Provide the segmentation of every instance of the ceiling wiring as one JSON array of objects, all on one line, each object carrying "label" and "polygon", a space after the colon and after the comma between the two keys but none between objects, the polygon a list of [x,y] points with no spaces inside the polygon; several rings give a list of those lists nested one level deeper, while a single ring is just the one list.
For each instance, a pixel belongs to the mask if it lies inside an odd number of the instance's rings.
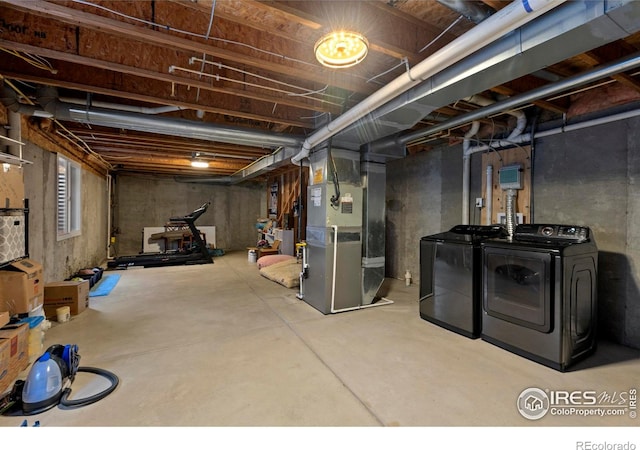
[{"label": "ceiling wiring", "polygon": [[[201,62],[218,67],[220,69],[224,68],[233,71],[258,78],[264,80],[303,91],[302,93],[287,93],[291,96],[305,96],[320,93],[324,93],[328,87],[328,85],[318,90],[313,90],[278,80],[241,69],[218,62],[208,61],[193,57],[189,59],[189,64],[196,62]],[[326,94],[324,96],[342,100],[342,97],[336,95]],[[316,100],[325,102],[323,99],[314,99]]]},{"label": "ceiling wiring", "polygon": [[[213,0],[211,10],[209,23],[205,39],[208,40],[210,35],[213,22],[214,18],[214,14],[216,5],[216,0]],[[204,72],[205,63],[206,59],[206,55],[207,54],[203,53],[202,58],[202,63],[200,71],[201,73]],[[196,94],[196,102],[199,102],[200,88],[198,87]]]},{"label": "ceiling wiring", "polygon": [[437,36],[418,51],[418,53],[421,53],[436,42],[443,36],[465,16],[461,15],[444,30]]},{"label": "ceiling wiring", "polygon": [[10,54],[19,58],[31,65],[37,68],[48,71],[53,74],[56,74],[58,71],[45,59],[37,55],[33,55],[29,53],[12,50],[0,46],[0,50]]},{"label": "ceiling wiring", "polygon": [[[262,90],[267,90],[288,95],[293,94],[289,91],[246,81],[239,80],[215,74],[202,73],[196,70],[189,69],[176,66],[171,66],[168,71],[172,74],[175,70],[207,77],[216,81],[225,81],[258,88]],[[312,100],[337,106],[341,106],[341,104],[314,97],[305,97]],[[277,80],[269,80],[272,81],[277,83]],[[256,77],[261,78],[257,74]]]}]

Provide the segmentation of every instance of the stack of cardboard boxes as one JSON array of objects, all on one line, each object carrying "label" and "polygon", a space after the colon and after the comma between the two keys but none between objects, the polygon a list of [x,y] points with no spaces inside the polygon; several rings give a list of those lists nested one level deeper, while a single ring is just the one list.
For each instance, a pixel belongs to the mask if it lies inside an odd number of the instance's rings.
[{"label": "stack of cardboard boxes", "polygon": [[23,315],[37,314],[42,308],[44,300],[43,281],[43,270],[41,264],[26,258],[14,262],[4,267],[0,271],[0,314],[0,355],[0,394],[10,389],[20,373],[28,367],[29,361],[29,323],[16,323],[7,325],[11,317]]},{"label": "stack of cardboard boxes", "polygon": [[41,355],[29,353],[41,352],[39,345],[31,345],[34,338],[44,340],[44,328],[30,329],[32,325],[40,327],[43,320],[35,321],[27,320],[43,316],[56,318],[58,308],[69,306],[71,316],[79,314],[88,307],[90,281],[69,281],[44,284],[43,268],[41,264],[28,258],[28,250],[25,246],[26,238],[25,220],[24,179],[21,167],[8,164],[0,164],[0,395],[10,389],[22,371],[28,368],[29,363]]},{"label": "stack of cardboard boxes", "polygon": [[29,345],[30,333],[29,323],[15,323],[7,325],[11,318],[18,317],[44,315],[48,318],[56,318],[57,309],[63,306],[69,306],[71,317],[80,314],[88,307],[89,299],[89,281],[68,281],[48,283],[43,285],[43,270],[42,265],[28,258],[24,258],[5,266],[0,269],[0,395],[10,389],[22,371],[28,368],[29,362],[41,355],[30,355],[28,351],[34,347]]}]

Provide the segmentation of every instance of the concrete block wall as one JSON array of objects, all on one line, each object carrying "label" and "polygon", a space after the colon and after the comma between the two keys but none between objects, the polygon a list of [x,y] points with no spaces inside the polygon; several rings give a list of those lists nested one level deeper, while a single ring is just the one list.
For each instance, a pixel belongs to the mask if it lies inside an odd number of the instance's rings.
[{"label": "concrete block wall", "polygon": [[29,258],[42,263],[45,282],[64,280],[83,268],[97,267],[107,259],[107,223],[108,211],[106,179],[86,170],[81,171],[82,186],[81,190],[82,202],[82,232],[80,236],[57,241],[56,223],[57,163],[56,154],[46,151],[31,143],[27,142],[23,149],[23,158],[34,163],[24,165],[25,197],[29,199]]},{"label": "concrete block wall", "polygon": [[[535,222],[585,225],[592,229],[599,249],[598,295],[599,299],[598,324],[600,336],[631,347],[640,349],[640,118],[626,120],[536,139],[533,190]],[[417,154],[387,164],[387,238],[386,276],[403,279],[405,270],[411,270],[415,282],[419,284],[419,240],[423,236],[444,231],[461,222],[462,178],[462,146],[454,146]],[[472,157],[471,198],[481,197],[482,174],[479,154]]]},{"label": "concrete block wall", "polygon": [[264,183],[246,182],[232,186],[191,183],[179,183],[170,178],[146,176],[122,175],[115,178],[114,228],[118,230],[116,237],[116,247],[117,255],[135,255],[141,251],[142,241],[142,231],[144,227],[163,227],[170,217],[184,216],[208,201],[212,202],[207,211],[197,220],[196,226],[216,226],[216,246],[225,250],[243,250],[248,246],[255,246],[257,239],[256,220],[266,215],[266,187]]}]

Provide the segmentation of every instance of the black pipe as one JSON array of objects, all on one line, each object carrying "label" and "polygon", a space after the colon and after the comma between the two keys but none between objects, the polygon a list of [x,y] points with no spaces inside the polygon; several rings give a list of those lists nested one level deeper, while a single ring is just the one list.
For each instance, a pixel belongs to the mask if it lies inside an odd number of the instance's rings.
[{"label": "black pipe", "polygon": [[529,200],[530,206],[529,210],[530,218],[529,223],[535,223],[534,214],[534,176],[535,154],[535,133],[540,111],[536,107],[536,112],[531,123],[530,140],[530,202]]}]

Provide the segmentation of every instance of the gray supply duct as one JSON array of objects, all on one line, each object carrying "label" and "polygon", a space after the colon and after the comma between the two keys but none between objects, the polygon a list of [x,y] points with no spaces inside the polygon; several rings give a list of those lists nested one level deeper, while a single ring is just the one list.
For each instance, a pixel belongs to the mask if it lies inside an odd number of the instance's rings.
[{"label": "gray supply duct", "polygon": [[369,305],[373,303],[385,277],[385,245],[386,211],[385,201],[386,197],[386,164],[375,162],[363,161],[361,165],[363,196],[363,244],[362,267],[362,305]]},{"label": "gray supply duct", "polygon": [[[354,124],[391,100],[401,96],[405,92],[427,80],[436,74],[453,65],[512,31],[535,19],[535,18],[565,2],[558,0],[530,0],[526,2],[513,2],[446,46],[439,50],[404,74],[395,79],[358,104],[312,134],[303,142],[301,151],[291,159],[294,164],[309,156],[310,150]],[[423,116],[431,111],[423,111]]]},{"label": "gray supply duct", "polygon": [[156,133],[174,136],[179,136],[210,141],[252,146],[263,148],[295,147],[301,144],[302,138],[291,135],[252,131],[245,128],[239,128],[181,119],[154,116],[140,113],[120,111],[113,109],[77,106],[59,101],[57,91],[53,88],[47,87],[38,90],[38,103],[56,119],[131,130]]}]

